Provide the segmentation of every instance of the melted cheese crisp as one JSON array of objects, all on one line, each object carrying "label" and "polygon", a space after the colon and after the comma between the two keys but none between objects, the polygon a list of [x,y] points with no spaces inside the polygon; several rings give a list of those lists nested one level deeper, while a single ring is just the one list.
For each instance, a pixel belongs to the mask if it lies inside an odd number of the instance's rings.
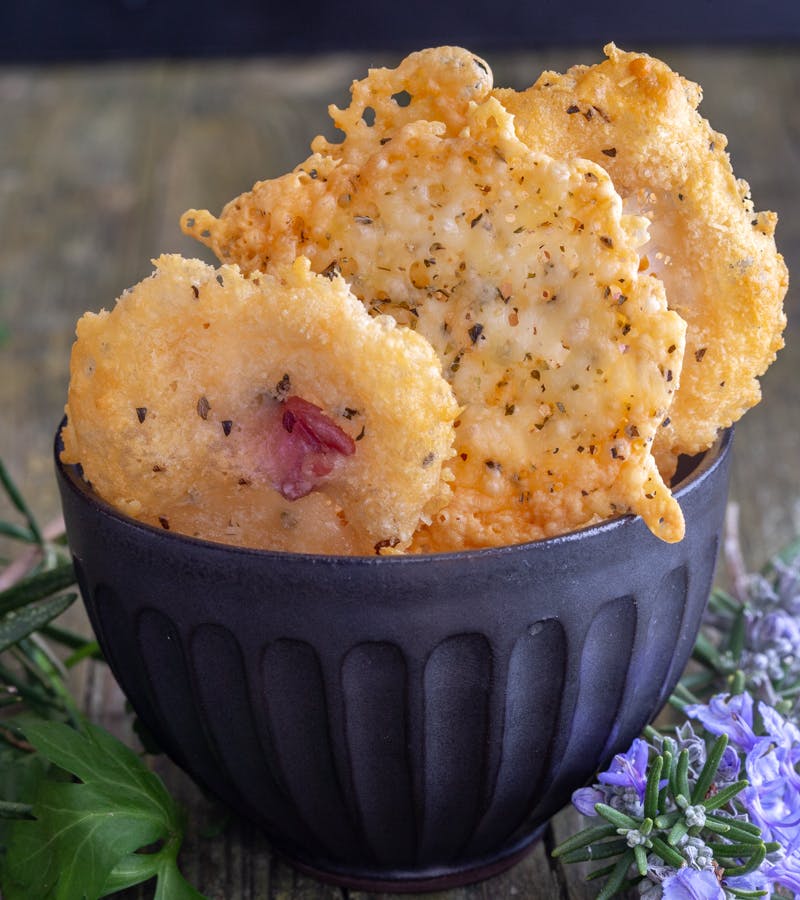
[{"label": "melted cheese crisp", "polygon": [[316,276],[304,258],[278,274],[244,277],[233,265],[216,269],[201,262],[168,255],[157,260],[154,274],[124,294],[112,310],[81,317],[72,354],[63,461],[82,465],[85,476],[101,496],[126,513],[160,527],[208,539],[245,546],[316,553],[367,554],[406,547],[418,525],[440,509],[450,494],[441,467],[451,456],[457,405],[430,343],[388,317],[371,317],[341,279]]},{"label": "melted cheese crisp", "polygon": [[787,268],[774,243],[775,213],[755,211],[747,183],[735,177],[726,148],[727,141],[696,111],[702,97],[701,87],[681,77],[661,61],[644,54],[624,52],[610,43],[605,49],[608,59],[594,66],[575,66],[565,73],[545,72],[526,91],[498,90],[495,96],[515,114],[515,128],[528,146],[565,158],[589,158],[606,168],[627,209],[643,213],[651,220],[650,241],[641,249],[642,263],[663,280],[670,306],[687,322],[687,345],[681,381],[667,423],[658,436],[655,451],[662,472],[673,470],[678,453],[700,453],[715,440],[719,429],[730,425],[761,398],[758,380],[783,344],[782,334],[786,321],[782,303],[788,287]]},{"label": "melted cheese crisp", "polygon": [[317,272],[338,270],[374,315],[389,315],[426,338],[435,350],[462,410],[457,421],[452,500],[414,538],[413,550],[428,552],[515,543],[566,532],[608,516],[639,512],[656,535],[673,542],[683,536],[682,512],[657,471],[650,449],[679,382],[686,324],[667,307],[661,280],[641,273],[637,248],[647,240],[647,220],[626,213],[606,171],[585,160],[560,160],[532,151],[515,136],[513,119],[495,98],[472,101],[456,134],[452,121],[405,120],[389,132],[376,117],[376,135],[358,118],[334,153],[318,152],[291,174],[259,185],[227,206],[220,219],[194,210],[185,216],[184,229],[200,237],[223,258],[268,267],[305,255]]}]

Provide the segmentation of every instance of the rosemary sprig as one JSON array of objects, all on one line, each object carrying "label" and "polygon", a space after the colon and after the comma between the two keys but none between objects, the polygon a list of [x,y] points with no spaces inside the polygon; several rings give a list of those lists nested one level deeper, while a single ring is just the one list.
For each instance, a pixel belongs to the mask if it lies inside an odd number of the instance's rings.
[{"label": "rosemary sprig", "polygon": [[[9,900],[34,897],[91,900],[156,877],[158,892],[198,900],[202,897],[182,879],[176,862],[183,835],[183,813],[167,796],[163,785],[130,750],[84,720],[67,682],[68,670],[86,658],[102,659],[97,642],[55,623],[76,599],[74,570],[58,523],[41,528],[5,465],[0,460],[0,488],[23,521],[0,521],[0,535],[19,543],[25,549],[0,572],[0,783],[10,794],[0,797],[0,893]],[[161,838],[164,846],[157,853],[137,854],[139,836],[145,844]],[[64,769],[78,776],[84,784],[64,783]],[[51,643],[70,652],[64,661]],[[69,748],[81,748],[74,761]]]}]

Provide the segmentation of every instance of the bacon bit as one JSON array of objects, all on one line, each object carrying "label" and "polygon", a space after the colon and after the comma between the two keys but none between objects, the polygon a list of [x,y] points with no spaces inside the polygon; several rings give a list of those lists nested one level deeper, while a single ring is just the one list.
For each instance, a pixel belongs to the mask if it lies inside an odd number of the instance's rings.
[{"label": "bacon bit", "polygon": [[330,474],[342,458],[352,455],[355,451],[355,442],[317,406],[297,396],[292,396],[280,405],[267,437],[268,472],[272,485],[286,500],[297,500],[315,490],[324,478]]}]

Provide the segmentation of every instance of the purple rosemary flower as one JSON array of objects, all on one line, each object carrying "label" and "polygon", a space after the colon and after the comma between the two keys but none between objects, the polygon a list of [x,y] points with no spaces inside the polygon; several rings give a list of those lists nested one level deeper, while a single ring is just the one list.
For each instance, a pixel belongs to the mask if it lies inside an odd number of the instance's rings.
[{"label": "purple rosemary flower", "polygon": [[739,774],[741,769],[741,761],[738,753],[734,747],[729,745],[724,750],[717,772],[716,780],[719,787],[734,782],[739,778]]},{"label": "purple rosemary flower", "polygon": [[778,885],[800,894],[800,850],[794,848],[776,863],[765,862],[761,867],[766,877],[772,885]]},{"label": "purple rosemary flower", "polygon": [[794,765],[797,747],[785,746],[776,743],[771,736],[759,740],[746,756],[745,767],[750,785],[739,796],[747,809],[751,821],[758,825],[764,834],[786,845],[800,838],[800,779]]},{"label": "purple rosemary flower", "polygon": [[708,869],[699,870],[686,866],[667,878],[662,882],[663,900],[725,900],[725,893],[713,871]]},{"label": "purple rosemary flower", "polygon": [[730,740],[743,750],[748,751],[754,748],[757,738],[753,730],[753,698],[748,692],[736,695],[724,694],[715,695],[709,700],[708,705],[698,704],[688,705],[685,709],[686,715],[699,720],[706,730],[715,735],[727,734]]},{"label": "purple rosemary flower", "polygon": [[762,869],[746,874],[746,875],[727,877],[723,879],[723,883],[726,888],[734,889],[740,891],[765,891],[768,897],[771,892],[772,882],[768,875]]},{"label": "purple rosemary flower", "polygon": [[607,793],[594,787],[586,787],[574,791],[571,798],[573,804],[578,811],[585,816],[596,816],[595,804],[599,803],[608,803],[608,798]]},{"label": "purple rosemary flower", "polygon": [[650,747],[644,740],[636,738],[627,752],[615,755],[608,770],[598,774],[598,781],[595,785],[577,790],[572,795],[573,804],[583,815],[596,816],[595,804],[601,802],[634,816],[641,815],[645,793]]},{"label": "purple rosemary flower", "polygon": [[764,703],[759,703],[759,712],[767,736],[774,740],[779,746],[791,751],[794,763],[800,760],[800,729],[791,721],[780,715],[776,710]]},{"label": "purple rosemary flower", "polygon": [[640,801],[644,799],[647,777],[647,769],[649,757],[649,746],[644,740],[636,738],[627,752],[615,756],[609,769],[598,774],[598,781],[602,784],[612,785],[626,789],[634,789]]}]

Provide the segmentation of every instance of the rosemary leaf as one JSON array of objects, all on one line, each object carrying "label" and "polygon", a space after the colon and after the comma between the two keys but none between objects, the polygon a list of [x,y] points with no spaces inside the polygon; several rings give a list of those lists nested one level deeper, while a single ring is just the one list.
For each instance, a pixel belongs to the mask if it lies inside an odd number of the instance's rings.
[{"label": "rosemary leaf", "polygon": [[713,810],[718,809],[725,805],[746,787],[750,784],[745,778],[727,786],[714,795],[706,799],[702,803],[706,810]]},{"label": "rosemary leaf", "polygon": [[726,868],[726,877],[745,875],[758,869],[766,857],[766,846],[762,843],[756,850],[747,862],[739,866]]},{"label": "rosemary leaf", "polygon": [[586,846],[592,843],[617,834],[616,827],[609,824],[605,824],[584,829],[576,834],[567,839],[559,845],[552,851],[551,855],[555,858],[562,856],[572,851]]},{"label": "rosemary leaf", "polygon": [[20,609],[12,610],[0,618],[0,652],[38,630],[65,611],[76,599],[77,594],[72,593],[59,595],[30,603]]},{"label": "rosemary leaf", "polygon": [[[705,799],[721,761],[723,755],[728,743],[728,736],[723,733],[715,742],[709,753],[691,796],[691,804],[698,804]],[[706,805],[707,809],[711,807]]]},{"label": "rosemary leaf", "polygon": [[621,888],[626,879],[627,873],[629,869],[634,862],[634,854],[633,850],[628,850],[620,859],[611,873],[607,881],[598,895],[597,900],[608,900],[617,893]]},{"label": "rosemary leaf", "polygon": [[619,839],[596,843],[562,854],[560,858],[566,863],[586,862],[611,858],[618,855],[623,852],[628,848],[627,841],[623,839]]},{"label": "rosemary leaf", "polygon": [[0,521],[0,535],[23,541],[30,543],[38,543],[36,537],[30,528],[26,528],[10,522]]},{"label": "rosemary leaf", "polygon": [[632,829],[638,829],[640,823],[635,819],[604,803],[597,803],[595,806],[597,813],[617,828]]},{"label": "rosemary leaf", "polygon": [[0,595],[0,615],[21,607],[32,602],[49,596],[74,584],[75,580],[74,568],[71,562],[62,562],[54,568],[31,575],[23,579],[4,591]]},{"label": "rosemary leaf", "polygon": [[25,518],[35,542],[40,544],[44,543],[43,536],[34,516],[12,479],[2,459],[0,459],[0,481],[8,496],[12,503],[16,508]]},{"label": "rosemary leaf", "polygon": [[662,756],[657,756],[653,761],[650,767],[646,784],[644,802],[644,815],[646,818],[655,819],[658,813],[659,801],[660,780],[664,761]]}]

